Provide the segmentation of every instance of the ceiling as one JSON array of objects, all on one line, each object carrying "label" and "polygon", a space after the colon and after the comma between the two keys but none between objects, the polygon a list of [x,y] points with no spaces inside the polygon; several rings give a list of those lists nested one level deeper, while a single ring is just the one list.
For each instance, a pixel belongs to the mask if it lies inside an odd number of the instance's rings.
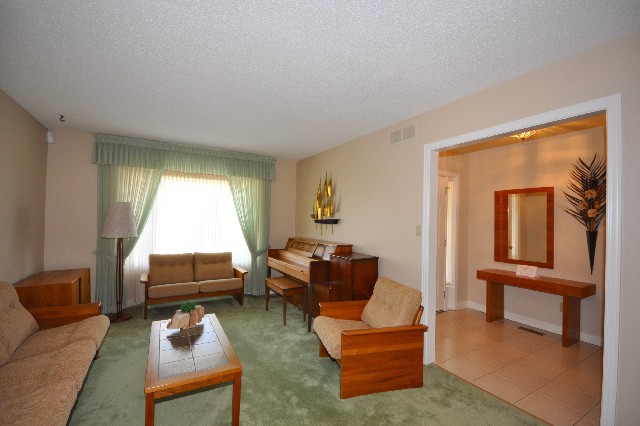
[{"label": "ceiling", "polygon": [[640,30],[640,0],[594,1],[430,0],[301,2],[296,0],[246,1],[242,0],[170,2],[155,0],[7,0],[0,2],[0,88],[49,129],[69,128],[270,155],[296,161],[577,53]]},{"label": "ceiling", "polygon": [[440,157],[444,157],[467,154],[480,151],[512,145],[517,145],[551,137],[558,136],[589,129],[606,126],[606,113],[600,113],[562,122],[555,123],[545,127],[525,130],[532,130],[536,132],[530,135],[523,133],[519,133],[524,139],[519,138],[517,134],[503,135],[499,137],[477,142],[477,141],[472,142],[463,146],[446,150],[439,153]]}]

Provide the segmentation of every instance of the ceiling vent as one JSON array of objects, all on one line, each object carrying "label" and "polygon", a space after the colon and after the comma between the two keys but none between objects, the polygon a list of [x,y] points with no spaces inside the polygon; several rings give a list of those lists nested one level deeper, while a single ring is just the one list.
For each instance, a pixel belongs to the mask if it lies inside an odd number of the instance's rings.
[{"label": "ceiling vent", "polygon": [[390,144],[396,144],[409,141],[415,139],[416,135],[416,124],[411,125],[398,130],[391,133],[390,138]]}]

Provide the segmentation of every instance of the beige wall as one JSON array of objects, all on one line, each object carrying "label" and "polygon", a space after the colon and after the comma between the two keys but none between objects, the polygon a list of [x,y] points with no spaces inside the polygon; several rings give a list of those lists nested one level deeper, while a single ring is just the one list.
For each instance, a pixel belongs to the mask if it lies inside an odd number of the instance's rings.
[{"label": "beige wall", "polygon": [[[640,340],[637,326],[640,322],[640,311],[637,306],[640,295],[638,254],[640,250],[640,227],[635,219],[640,208],[637,186],[640,181],[640,143],[637,136],[640,130],[640,33],[550,65],[499,85],[425,113],[408,122],[417,122],[417,139],[391,148],[388,142],[390,133],[403,125],[387,128],[299,162],[297,174],[296,232],[301,236],[320,237],[309,217],[311,202],[318,181],[326,169],[339,178],[341,203],[337,213],[341,220],[333,235],[326,235],[327,239],[353,242],[358,250],[381,256],[380,271],[419,289],[421,280],[421,239],[415,236],[415,225],[421,223],[423,196],[422,188],[424,145],[430,143],[607,96],[620,93],[622,101],[622,143],[621,226],[623,231],[620,263],[621,271],[621,288],[618,391],[617,412],[619,425],[635,424],[640,416],[636,395],[640,393],[640,369],[636,367],[640,354]],[[585,253],[581,251],[578,255],[581,262]]]},{"label": "beige wall", "polygon": [[43,270],[45,214],[45,183],[47,163],[47,150],[46,135],[47,129],[4,93],[0,90],[0,276],[0,280],[14,283],[28,276]]},{"label": "beige wall", "polygon": [[95,293],[95,267],[97,200],[97,167],[91,163],[93,144],[93,136],[85,132],[62,129],[54,131],[56,143],[50,145],[48,155],[46,219],[45,236],[45,269],[48,270],[91,267],[92,297]]},{"label": "beige wall", "polygon": [[[568,205],[562,191],[566,191],[569,168],[579,157],[588,162],[597,154],[604,159],[605,145],[605,128],[596,128],[566,135],[547,138],[506,147],[469,154],[469,189],[466,203],[472,213],[468,218],[468,301],[470,307],[485,311],[485,283],[475,279],[477,269],[493,268],[515,270],[515,265],[494,262],[494,191],[520,188],[554,186],[555,269],[539,269],[541,275],[594,283],[598,286],[596,295],[582,301],[581,322],[582,340],[601,345],[604,296],[604,267],[605,223],[601,224],[598,240],[593,276],[590,272],[584,227],[562,210]],[[560,334],[562,327],[561,297],[509,287],[505,287],[505,314],[507,318]]]},{"label": "beige wall", "polygon": [[[95,255],[97,232],[97,166],[91,164],[93,144],[93,135],[85,132],[69,130],[55,130],[56,142],[49,147],[47,181],[46,229],[44,243],[45,250],[44,261],[46,269],[90,267],[92,274],[92,283],[95,283]],[[275,247],[284,245],[286,237],[294,233],[294,225],[295,163],[284,160],[276,160],[276,179],[272,184],[270,244]],[[96,293],[92,284],[92,294]]]}]

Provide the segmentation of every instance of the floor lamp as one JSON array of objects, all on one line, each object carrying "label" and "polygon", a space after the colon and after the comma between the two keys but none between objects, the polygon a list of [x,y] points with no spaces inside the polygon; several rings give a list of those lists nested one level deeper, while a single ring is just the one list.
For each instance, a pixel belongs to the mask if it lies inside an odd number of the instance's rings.
[{"label": "floor lamp", "polygon": [[135,223],[135,219],[132,206],[130,202],[110,202],[104,222],[101,236],[104,238],[117,238],[116,277],[116,301],[117,313],[107,314],[113,324],[129,320],[132,316],[122,312],[123,294],[123,279],[124,247],[123,238],[137,237],[137,232]]}]

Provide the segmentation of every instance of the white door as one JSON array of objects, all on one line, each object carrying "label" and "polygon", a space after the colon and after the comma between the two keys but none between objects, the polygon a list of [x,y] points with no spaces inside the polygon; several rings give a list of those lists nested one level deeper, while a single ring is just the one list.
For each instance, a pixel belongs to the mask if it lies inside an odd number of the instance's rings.
[{"label": "white door", "polygon": [[438,221],[437,244],[437,279],[436,302],[436,311],[443,311],[447,308],[445,303],[447,284],[447,240],[448,200],[448,178],[445,176],[438,176]]}]

